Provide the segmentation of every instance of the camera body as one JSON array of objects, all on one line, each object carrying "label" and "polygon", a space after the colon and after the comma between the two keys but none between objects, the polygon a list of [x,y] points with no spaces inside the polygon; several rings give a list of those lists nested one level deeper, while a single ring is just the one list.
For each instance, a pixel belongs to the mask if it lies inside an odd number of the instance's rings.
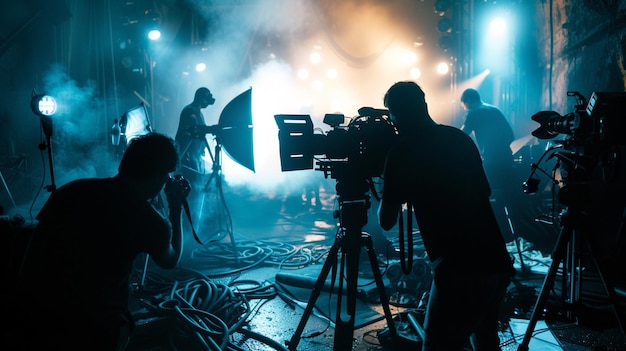
[{"label": "camera body", "polygon": [[180,174],[177,174],[169,178],[166,182],[164,191],[166,195],[168,203],[171,206],[169,207],[181,205],[186,199],[191,190],[190,182],[186,179]]},{"label": "camera body", "polygon": [[626,145],[626,120],[624,116],[626,112],[626,92],[593,92],[588,101],[578,92],[567,92],[568,96],[574,96],[577,100],[574,111],[563,116],[553,111],[541,111],[530,117],[541,126],[533,131],[532,135],[540,139],[551,139],[562,133],[570,136],[569,144],[573,146],[592,145]]},{"label": "camera body", "polygon": [[[588,101],[578,92],[567,92],[568,96],[575,97],[577,101],[574,111],[563,116],[553,111],[541,111],[532,116],[532,119],[541,125],[531,134],[540,139],[550,139],[562,134],[568,136],[561,143],[546,150],[542,158],[549,152],[553,152],[553,156],[557,158],[562,183],[579,183],[592,181],[595,175],[595,169],[600,165],[605,182],[615,177],[620,172],[619,157],[620,150],[626,146],[626,96],[626,92],[593,92]],[[539,166],[535,164],[529,177],[523,184],[522,189],[524,193],[531,194],[537,192],[539,180],[532,177]],[[553,178],[553,183],[559,183]],[[560,148],[562,151],[553,151]]]},{"label": "camera body", "polygon": [[313,169],[315,159],[319,169],[334,178],[338,177],[334,171],[349,169],[352,175],[364,178],[380,176],[383,170],[386,154],[396,139],[398,134],[397,128],[383,111],[370,108],[362,111],[375,111],[367,115],[361,115],[351,118],[347,124],[342,124],[347,118],[341,114],[326,114],[323,122],[331,127],[329,131],[315,134],[310,115],[289,115],[283,114],[275,115],[275,119],[279,129],[279,140],[281,164],[282,171]]}]

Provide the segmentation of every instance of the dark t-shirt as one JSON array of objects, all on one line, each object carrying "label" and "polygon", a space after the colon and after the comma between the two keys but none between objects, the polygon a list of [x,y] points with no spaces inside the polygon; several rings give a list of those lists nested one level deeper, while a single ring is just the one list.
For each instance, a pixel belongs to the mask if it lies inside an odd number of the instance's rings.
[{"label": "dark t-shirt", "polygon": [[51,308],[59,307],[68,313],[95,314],[111,309],[126,310],[128,306],[129,292],[129,281],[134,261],[141,251],[150,254],[166,250],[171,242],[171,224],[147,200],[142,198],[130,187],[116,178],[83,179],[70,182],[53,192],[37,217],[38,221],[37,232],[30,248],[23,278],[23,289],[39,294],[44,290],[45,300],[39,300]]},{"label": "dark t-shirt", "polygon": [[464,129],[468,134],[474,131],[477,144],[480,152],[486,164],[492,163],[512,162],[512,155],[510,145],[514,140],[514,134],[511,127],[500,109],[492,105],[483,103],[479,106],[470,110],[467,114],[464,125]]},{"label": "dark t-shirt", "polygon": [[416,133],[403,136],[400,142],[393,146],[388,154],[384,174],[383,201],[394,203],[412,202],[416,221],[420,231],[429,258],[440,266],[467,271],[511,272],[512,265],[489,200],[490,188],[481,163],[481,158],[473,140],[459,129],[442,125],[434,125],[422,128]]}]

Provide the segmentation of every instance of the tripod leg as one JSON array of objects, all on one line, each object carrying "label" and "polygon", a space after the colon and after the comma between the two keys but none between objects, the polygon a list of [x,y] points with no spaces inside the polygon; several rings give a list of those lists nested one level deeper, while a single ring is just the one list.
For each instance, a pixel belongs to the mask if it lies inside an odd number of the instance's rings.
[{"label": "tripod leg", "polygon": [[[356,305],[357,295],[359,258],[363,244],[360,230],[358,231],[354,230],[352,231],[347,231],[342,245],[343,253],[341,263],[340,272],[345,272],[346,282],[346,292],[345,296],[346,302],[346,310],[347,320],[343,319],[342,308],[342,299],[345,297],[339,294],[336,312],[336,316],[334,346],[333,350],[352,350],[354,329],[356,313]],[[343,291],[343,281],[340,277],[339,284],[339,292]]]},{"label": "tripod leg", "polygon": [[17,206],[15,202],[11,192],[9,188],[1,171],[0,172],[0,179],[2,182],[5,189],[14,208],[15,207]]},{"label": "tripod leg", "polygon": [[592,257],[602,284],[607,292],[609,301],[612,305],[613,311],[616,317],[617,322],[625,338],[626,336],[626,316],[625,316],[622,308],[620,308],[620,299],[617,294],[610,274],[607,275],[608,267],[603,261],[598,259],[596,255],[599,251],[596,245],[589,238],[585,237],[584,238],[591,252]]},{"label": "tripod leg", "polygon": [[516,231],[514,229],[510,215],[507,206],[504,206],[504,210],[509,228],[511,231],[516,248],[517,252],[520,262],[520,268],[523,273],[525,270],[525,266],[518,238]]},{"label": "tripod leg", "polygon": [[387,297],[382,277],[378,263],[372,240],[370,236],[366,236],[361,240],[364,240],[369,259],[376,284],[379,294],[380,300],[388,326],[389,331],[392,338],[392,340],[396,340],[397,334],[394,323],[392,315],[390,310],[388,297]]},{"label": "tripod leg", "polygon": [[301,338],[303,331],[312,312],[316,302],[324,286],[331,267],[336,266],[337,262],[337,257],[339,249],[339,239],[336,240],[329,252],[328,257],[322,268],[303,314],[295,332],[288,343],[288,349],[294,351],[296,350]]},{"label": "tripod leg", "polygon": [[539,296],[537,300],[530,318],[526,332],[522,341],[517,350],[520,351],[527,351],[529,343],[535,328],[538,318],[545,306],[549,293],[553,286],[558,268],[564,257],[566,249],[573,231],[570,225],[564,225],[561,229],[552,257],[552,262],[546,276]]}]

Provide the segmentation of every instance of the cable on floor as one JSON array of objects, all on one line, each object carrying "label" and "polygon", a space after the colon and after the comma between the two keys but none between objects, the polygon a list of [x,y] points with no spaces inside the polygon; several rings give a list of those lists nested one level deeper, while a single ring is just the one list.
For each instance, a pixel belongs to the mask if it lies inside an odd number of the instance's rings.
[{"label": "cable on floor", "polygon": [[[277,296],[273,284],[251,280],[232,281],[228,284],[218,283],[212,280],[201,272],[191,269],[179,269],[174,272],[152,272],[146,275],[146,281],[143,289],[136,291],[141,295],[140,300],[145,310],[135,313],[135,317],[144,320],[156,319],[169,321],[161,336],[166,337],[169,350],[241,350],[234,342],[234,334],[241,334],[248,338],[273,347],[278,350],[285,350],[280,344],[266,337],[244,329],[250,317],[261,305]],[[253,299],[262,301],[252,309],[249,301]],[[150,328],[150,323],[142,323],[143,328]]]}]

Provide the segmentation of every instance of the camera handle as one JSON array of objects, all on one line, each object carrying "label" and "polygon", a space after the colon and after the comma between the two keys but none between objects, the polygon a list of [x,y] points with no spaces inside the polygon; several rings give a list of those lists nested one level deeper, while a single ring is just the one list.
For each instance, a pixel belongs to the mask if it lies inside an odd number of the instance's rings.
[{"label": "camera handle", "polygon": [[[333,281],[337,270],[338,256],[341,250],[340,271],[337,290],[338,296],[337,300],[334,344],[333,351],[352,351],[357,293],[357,286],[359,259],[361,248],[365,247],[368,255],[381,303],[388,326],[392,340],[397,340],[397,334],[376,255],[370,235],[361,231],[367,222],[367,211],[370,205],[369,196],[364,194],[365,190],[359,195],[358,190],[368,189],[366,183],[364,188],[349,181],[338,181],[336,187],[338,196],[339,208],[336,214],[340,220],[340,228],[332,247],[317,279],[303,315],[293,336],[287,343],[289,350],[296,351],[303,331],[312,312],[318,297],[323,289],[330,270],[333,269]],[[346,311],[342,311],[342,302],[344,297],[341,296],[343,290],[344,268],[346,283]],[[342,312],[348,315],[348,320],[342,320]]]},{"label": "camera handle", "polygon": [[[560,263],[563,261],[563,276],[565,289],[565,279],[569,277],[570,289],[569,299],[573,304],[578,297],[580,285],[580,278],[579,255],[577,251],[581,239],[586,242],[590,250],[601,281],[607,292],[619,325],[626,336],[626,318],[620,313],[618,297],[614,288],[606,279],[603,268],[595,257],[597,251],[591,241],[586,237],[589,233],[583,222],[584,214],[578,203],[566,207],[561,213],[561,229],[552,256],[552,261],[529,321],[524,337],[516,350],[521,351],[528,351],[530,342],[538,319],[544,309],[549,294],[553,286]],[[561,193],[575,188],[573,196],[577,198],[586,196],[578,192],[584,191],[576,185],[566,185],[561,189]]]}]

